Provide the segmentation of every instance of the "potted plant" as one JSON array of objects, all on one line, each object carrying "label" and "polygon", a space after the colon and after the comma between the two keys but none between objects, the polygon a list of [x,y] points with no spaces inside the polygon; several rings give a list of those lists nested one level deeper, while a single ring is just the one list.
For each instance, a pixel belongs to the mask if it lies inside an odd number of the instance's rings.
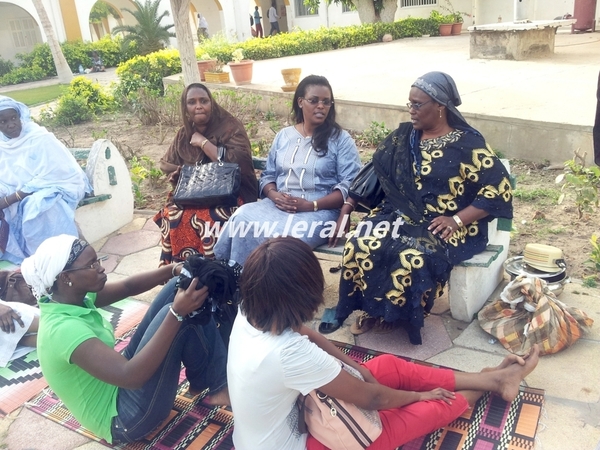
[{"label": "potted plant", "polygon": [[452,33],[453,17],[446,15],[442,15],[438,10],[433,10],[430,14],[430,19],[435,22],[438,26],[439,36],[450,36]]},{"label": "potted plant", "polygon": [[250,84],[252,79],[253,64],[253,60],[244,59],[243,50],[239,48],[232,52],[233,60],[228,63],[233,78],[236,85],[241,85]]},{"label": "potted plant", "polygon": [[204,73],[205,77],[205,81],[208,83],[230,83],[229,72],[223,71],[224,62],[217,60],[215,64],[215,68],[211,71],[207,71]]},{"label": "potted plant", "polygon": [[211,57],[208,53],[204,53],[197,62],[199,73],[200,73],[201,81],[205,81],[205,72],[213,72],[217,64],[217,60]]},{"label": "potted plant", "polygon": [[459,35],[462,30],[463,16],[470,16],[468,13],[455,10],[453,5],[450,0],[444,0],[445,5],[440,5],[441,9],[448,13],[447,17],[451,21],[452,25],[451,35]]}]

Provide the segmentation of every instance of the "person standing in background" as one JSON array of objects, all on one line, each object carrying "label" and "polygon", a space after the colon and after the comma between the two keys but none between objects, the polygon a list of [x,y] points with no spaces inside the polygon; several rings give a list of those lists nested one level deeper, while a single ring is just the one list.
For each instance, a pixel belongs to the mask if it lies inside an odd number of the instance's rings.
[{"label": "person standing in background", "polygon": [[277,13],[276,7],[276,3],[277,2],[273,1],[271,6],[268,11],[268,16],[271,28],[270,30],[270,34],[268,35],[272,36],[275,33],[280,33],[280,30],[278,20],[280,18],[278,14]]},{"label": "person standing in background", "polygon": [[593,129],[593,136],[594,156],[595,154],[594,160],[597,165],[600,166],[600,75],[598,80],[597,99],[597,105],[596,112],[595,121]]},{"label": "person standing in background", "polygon": [[256,33],[256,37],[262,38],[264,37],[263,32],[263,30],[261,22],[262,17],[260,15],[258,6],[255,6],[254,17],[254,22]]},{"label": "person standing in background", "polygon": [[200,42],[204,40],[209,38],[208,31],[208,24],[206,18],[200,13],[198,13],[198,41]]}]

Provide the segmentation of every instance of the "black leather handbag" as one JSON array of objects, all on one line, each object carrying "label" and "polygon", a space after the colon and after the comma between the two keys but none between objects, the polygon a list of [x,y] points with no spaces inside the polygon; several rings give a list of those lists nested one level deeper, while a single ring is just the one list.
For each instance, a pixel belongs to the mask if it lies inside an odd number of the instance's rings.
[{"label": "black leather handbag", "polygon": [[226,150],[224,146],[218,146],[218,161],[205,164],[183,165],[173,196],[174,203],[180,207],[191,206],[201,208],[206,208],[220,206],[236,206],[239,194],[241,181],[241,170],[237,163],[224,162]]},{"label": "black leather handbag", "polygon": [[358,204],[356,210],[360,212],[368,212],[379,204],[384,198],[385,194],[377,177],[372,161],[362,167],[349,189],[349,194]]}]

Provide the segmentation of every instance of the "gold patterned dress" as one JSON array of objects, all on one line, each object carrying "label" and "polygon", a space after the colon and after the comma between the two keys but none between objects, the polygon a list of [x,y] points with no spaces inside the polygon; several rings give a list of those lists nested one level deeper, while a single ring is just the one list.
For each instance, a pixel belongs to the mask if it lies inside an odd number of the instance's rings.
[{"label": "gold patterned dress", "polygon": [[[454,264],[461,262],[484,250],[487,244],[488,223],[496,217],[512,218],[512,194],[508,175],[503,165],[478,133],[456,130],[436,139],[419,140],[410,123],[404,123],[377,148],[373,161],[380,183],[386,195],[383,201],[368,214],[352,233],[345,246],[336,318],[341,324],[353,310],[362,310],[374,317],[381,317],[387,322],[405,321],[412,343],[420,344],[420,329],[435,300],[442,292]],[[489,215],[460,229],[446,242],[426,230],[431,220],[438,215],[451,216],[470,205],[485,210]]]}]

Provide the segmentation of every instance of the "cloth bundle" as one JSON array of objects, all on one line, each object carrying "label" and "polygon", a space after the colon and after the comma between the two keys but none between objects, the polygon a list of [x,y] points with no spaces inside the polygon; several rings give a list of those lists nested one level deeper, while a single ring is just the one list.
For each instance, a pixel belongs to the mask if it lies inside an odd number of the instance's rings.
[{"label": "cloth bundle", "polygon": [[479,325],[487,332],[498,339],[506,349],[516,354],[523,355],[527,354],[532,345],[537,343],[540,348],[540,355],[552,354],[572,345],[592,326],[593,320],[586,314],[577,308],[568,306],[562,302],[548,289],[545,281],[536,277],[519,276],[505,287],[500,299],[481,310],[478,315]]}]

